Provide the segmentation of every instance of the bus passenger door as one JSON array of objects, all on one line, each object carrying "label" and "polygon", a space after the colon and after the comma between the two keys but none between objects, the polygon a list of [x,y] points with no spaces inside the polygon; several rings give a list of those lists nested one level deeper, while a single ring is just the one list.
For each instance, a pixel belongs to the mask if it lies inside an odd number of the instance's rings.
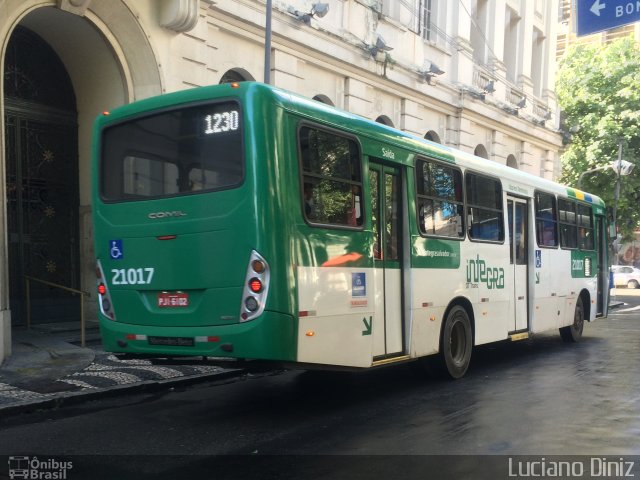
[{"label": "bus passenger door", "polygon": [[372,223],[374,234],[374,276],[375,314],[372,326],[373,332],[373,357],[378,359],[403,353],[402,284],[402,214],[403,210],[401,173],[399,169],[372,162],[370,165],[369,176],[372,210]]},{"label": "bus passenger door", "polygon": [[528,275],[528,227],[527,208],[528,204],[526,200],[507,196],[509,227],[510,251],[510,266],[513,270],[513,292],[510,310],[511,317],[510,322],[510,332],[516,332],[528,330]]}]

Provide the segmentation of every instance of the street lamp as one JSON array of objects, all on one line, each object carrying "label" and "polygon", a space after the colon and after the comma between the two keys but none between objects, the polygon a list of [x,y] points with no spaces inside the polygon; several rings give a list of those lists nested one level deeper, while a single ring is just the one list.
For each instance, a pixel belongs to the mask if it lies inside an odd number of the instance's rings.
[{"label": "street lamp", "polygon": [[[265,84],[270,84],[271,56],[272,22],[272,0],[266,0],[265,31],[264,54],[264,73],[263,80]],[[310,13],[301,13],[294,9],[290,8],[290,12],[305,24],[309,25],[312,17],[316,16],[320,18],[324,17],[329,12],[329,5],[326,3],[313,3]]]},{"label": "street lamp", "polygon": [[632,163],[622,159],[622,138],[619,140],[618,159],[604,166],[596,167],[581,173],[578,179],[578,188],[582,189],[582,181],[585,175],[594,171],[603,170],[610,168],[616,172],[616,181],[614,191],[614,203],[612,211],[612,237],[617,237],[617,231],[616,225],[617,217],[617,210],[620,192],[621,176],[629,175],[633,170],[635,165]]},{"label": "street lamp", "polygon": [[610,168],[615,171],[619,179],[620,175],[626,176],[630,174],[634,168],[634,164],[630,162],[623,160],[616,160],[606,165],[593,168],[585,171],[580,174],[577,184],[578,188],[582,190],[582,182],[585,175],[593,172],[598,171],[605,170]]}]

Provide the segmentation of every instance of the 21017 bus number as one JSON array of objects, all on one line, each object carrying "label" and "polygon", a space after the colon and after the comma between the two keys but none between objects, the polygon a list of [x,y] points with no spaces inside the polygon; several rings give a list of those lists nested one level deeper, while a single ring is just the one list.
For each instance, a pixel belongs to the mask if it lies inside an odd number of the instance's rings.
[{"label": "21017 bus number", "polygon": [[208,135],[238,130],[239,124],[239,112],[234,110],[205,116],[204,119],[204,133]]},{"label": "21017 bus number", "polygon": [[145,268],[114,269],[111,269],[112,277],[111,285],[145,285],[151,283],[155,269],[151,267]]}]

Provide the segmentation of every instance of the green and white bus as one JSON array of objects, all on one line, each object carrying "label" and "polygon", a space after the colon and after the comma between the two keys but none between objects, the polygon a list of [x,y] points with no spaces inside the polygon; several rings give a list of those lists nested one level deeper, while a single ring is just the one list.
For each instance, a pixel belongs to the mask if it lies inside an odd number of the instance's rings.
[{"label": "green and white bus", "polygon": [[565,341],[578,341],[585,322],[607,315],[608,279],[606,211],[602,199],[414,136],[262,83],[245,82],[186,90],[135,102],[99,116],[94,128],[94,219],[101,332],[105,350],[125,355],[160,357],[194,356],[277,361],[302,368],[371,367],[435,356],[445,373],[457,379],[466,373],[474,345],[519,338],[557,328]]}]

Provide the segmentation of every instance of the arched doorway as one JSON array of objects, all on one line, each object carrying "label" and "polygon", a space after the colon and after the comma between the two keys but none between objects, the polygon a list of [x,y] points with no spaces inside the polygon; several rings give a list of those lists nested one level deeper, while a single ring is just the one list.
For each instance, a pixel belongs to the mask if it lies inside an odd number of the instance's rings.
[{"label": "arched doorway", "polygon": [[237,82],[250,81],[255,81],[255,79],[245,70],[241,68],[236,68],[228,70],[224,73],[220,80],[220,84]]},{"label": "arched doorway", "polygon": [[375,121],[378,123],[379,123],[392,127],[394,127],[394,125],[392,121],[388,116],[385,115],[381,115],[377,117]]},{"label": "arched doorway", "polygon": [[485,146],[481,144],[479,144],[475,147],[474,151],[474,155],[482,158],[489,159],[489,156],[487,150]]},{"label": "arched doorway", "polygon": [[519,168],[518,165],[516,158],[513,154],[509,154],[507,158],[506,163],[507,166],[512,168],[517,169]]},{"label": "arched doorway", "polygon": [[435,143],[441,144],[442,143],[439,136],[435,131],[431,130],[425,134],[424,138]]},{"label": "arched doorway", "polygon": [[[5,157],[6,167],[8,254],[9,260],[9,295],[13,325],[26,323],[26,293],[25,276],[68,287],[79,288],[79,222],[77,110],[74,91],[66,69],[54,51],[35,33],[25,27],[17,27],[10,38],[5,57],[4,72]],[[74,320],[79,319],[79,300],[65,292],[37,282],[30,282],[30,290],[32,323]]]},{"label": "arched doorway", "polygon": [[332,106],[336,106],[334,104],[329,97],[323,94],[318,94],[314,96],[313,95],[312,99],[321,103]]}]

